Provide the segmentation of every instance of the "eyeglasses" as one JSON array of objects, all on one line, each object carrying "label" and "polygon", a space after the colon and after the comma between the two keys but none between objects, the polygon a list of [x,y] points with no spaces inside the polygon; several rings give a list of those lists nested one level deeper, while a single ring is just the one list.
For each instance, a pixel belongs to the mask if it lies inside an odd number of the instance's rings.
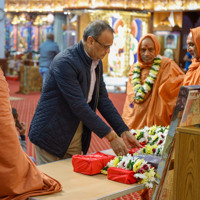
[{"label": "eyeglasses", "polygon": [[106,50],[107,50],[112,46],[110,45],[104,45],[98,41],[98,40],[93,37],[94,40],[101,46]]}]

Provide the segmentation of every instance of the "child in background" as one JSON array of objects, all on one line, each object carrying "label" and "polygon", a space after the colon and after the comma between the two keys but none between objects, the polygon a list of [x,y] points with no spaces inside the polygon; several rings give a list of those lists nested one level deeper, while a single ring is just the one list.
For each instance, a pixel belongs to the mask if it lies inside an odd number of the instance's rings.
[{"label": "child in background", "polygon": [[[17,110],[14,108],[12,108],[12,111],[13,117],[15,121],[15,125],[17,130],[19,134],[19,140],[22,148],[25,153],[26,151],[26,142],[25,137],[26,127],[25,123],[19,121],[18,116]],[[34,161],[32,162],[36,163],[34,158],[33,157],[29,157]]]},{"label": "child in background", "polygon": [[26,151],[26,144],[25,135],[26,127],[25,123],[21,122],[19,122],[18,118],[18,114],[16,109],[14,108],[12,108],[12,113],[15,121],[15,125],[19,134],[19,138],[20,142],[21,145],[23,150],[24,150],[25,153]]}]

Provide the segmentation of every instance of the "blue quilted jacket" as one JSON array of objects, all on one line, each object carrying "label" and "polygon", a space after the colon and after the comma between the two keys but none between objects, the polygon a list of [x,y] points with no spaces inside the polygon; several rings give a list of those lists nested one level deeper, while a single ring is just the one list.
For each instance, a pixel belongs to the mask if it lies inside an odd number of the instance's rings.
[{"label": "blue quilted jacket", "polygon": [[84,50],[81,40],[78,44],[61,52],[55,57],[50,66],[50,69],[44,86],[33,118],[30,126],[29,135],[30,141],[35,144],[44,149],[48,152],[61,158],[64,156],[73,137],[80,121],[83,121],[84,129],[82,136],[82,149],[84,154],[86,154],[91,140],[91,130],[101,138],[108,134],[112,129],[95,113],[96,107],[102,115],[114,130],[119,135],[128,128],[123,121],[108,96],[103,79],[103,72],[102,61],[100,61],[96,69],[96,82],[92,100],[88,105],[87,100],[90,84],[90,68],[93,60],[87,56]]}]

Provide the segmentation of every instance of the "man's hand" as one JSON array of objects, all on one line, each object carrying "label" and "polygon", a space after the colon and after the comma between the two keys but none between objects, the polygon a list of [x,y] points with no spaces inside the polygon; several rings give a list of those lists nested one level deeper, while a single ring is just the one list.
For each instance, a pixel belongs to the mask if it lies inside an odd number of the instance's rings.
[{"label": "man's hand", "polygon": [[115,138],[112,142],[110,142],[111,147],[115,153],[116,155],[120,156],[127,155],[129,151],[124,142],[120,137]]},{"label": "man's hand", "polygon": [[127,155],[128,151],[128,150],[123,140],[113,131],[112,131],[107,135],[105,136],[108,140],[110,143],[111,147],[117,156],[118,155]]},{"label": "man's hand", "polygon": [[128,149],[136,148],[141,147],[142,147],[139,143],[135,136],[134,136],[128,131],[124,131],[121,135],[121,137],[126,145]]}]

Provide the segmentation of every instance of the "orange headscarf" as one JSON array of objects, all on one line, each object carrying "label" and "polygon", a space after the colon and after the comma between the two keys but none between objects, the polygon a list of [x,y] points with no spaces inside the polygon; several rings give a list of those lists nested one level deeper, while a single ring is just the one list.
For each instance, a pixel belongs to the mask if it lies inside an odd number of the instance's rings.
[{"label": "orange headscarf", "polygon": [[192,32],[192,37],[196,47],[197,48],[198,58],[200,58],[200,27],[195,28],[191,29],[190,28],[190,32]]},{"label": "orange headscarf", "polygon": [[183,85],[200,85],[200,27],[195,28],[191,29],[190,28],[190,32],[192,32],[192,37],[194,42],[197,49],[197,52],[198,58],[193,58],[192,61],[191,66],[190,64],[189,68],[188,72],[187,72],[183,82]]},{"label": "orange headscarf", "polygon": [[8,85],[3,74],[2,70],[0,68],[0,132],[0,199],[4,199],[7,200],[11,199],[16,200],[24,200],[31,196],[35,196],[53,193],[61,191],[62,187],[60,183],[54,179],[50,177],[38,170],[36,166],[29,157],[22,149],[19,142],[18,134],[16,129],[14,120],[12,114],[11,107],[9,99],[9,92]]},{"label": "orange headscarf", "polygon": [[150,66],[148,65],[142,61],[140,54],[141,46],[141,44],[144,39],[149,37],[150,38],[151,38],[154,43],[155,47],[155,55],[156,53],[155,57],[156,56],[160,54],[160,44],[157,38],[154,34],[147,34],[141,38],[138,45],[138,53],[137,58],[141,68],[144,68],[146,66]]}]

